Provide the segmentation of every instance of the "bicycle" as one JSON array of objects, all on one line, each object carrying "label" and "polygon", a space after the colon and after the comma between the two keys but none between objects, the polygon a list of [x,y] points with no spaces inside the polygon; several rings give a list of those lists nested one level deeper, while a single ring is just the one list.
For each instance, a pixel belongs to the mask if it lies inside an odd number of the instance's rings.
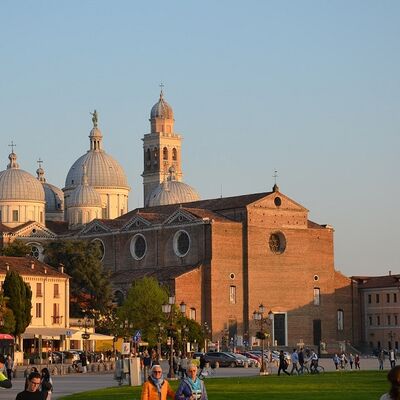
[{"label": "bicycle", "polygon": [[215,366],[213,367],[207,366],[201,370],[198,375],[199,379],[203,380],[207,378],[207,377],[211,377],[216,375],[216,370]]}]

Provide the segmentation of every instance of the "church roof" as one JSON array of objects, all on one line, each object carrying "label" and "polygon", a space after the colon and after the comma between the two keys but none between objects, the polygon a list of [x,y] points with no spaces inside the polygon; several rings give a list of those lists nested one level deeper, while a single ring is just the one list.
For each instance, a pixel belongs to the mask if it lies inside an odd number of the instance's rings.
[{"label": "church roof", "polygon": [[47,228],[53,232],[58,235],[69,233],[69,229],[68,226],[69,226],[68,222],[64,221],[60,221],[46,220],[46,222],[45,224]]},{"label": "church roof", "polygon": [[16,257],[0,256],[0,273],[7,274],[7,264],[9,270],[18,272],[18,274],[22,275],[47,276],[68,277],[68,275],[57,270],[49,265],[39,261],[35,258],[31,257]]}]

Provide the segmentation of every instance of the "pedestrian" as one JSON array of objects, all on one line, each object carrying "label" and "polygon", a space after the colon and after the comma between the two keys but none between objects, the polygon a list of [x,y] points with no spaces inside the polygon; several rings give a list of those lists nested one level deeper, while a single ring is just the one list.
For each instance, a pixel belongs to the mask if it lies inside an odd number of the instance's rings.
[{"label": "pedestrian", "polygon": [[349,361],[351,371],[353,369],[354,357],[352,353],[350,353],[349,356]]},{"label": "pedestrian", "polygon": [[299,374],[298,361],[299,361],[297,349],[293,349],[293,351],[291,355],[292,366],[291,373],[289,374],[293,375],[295,369],[298,375]]},{"label": "pedestrian", "polygon": [[340,361],[339,357],[336,352],[333,357],[333,361],[335,366],[335,369],[338,370]]},{"label": "pedestrian", "polygon": [[51,398],[53,390],[53,382],[49,372],[48,368],[43,368],[41,371],[41,390],[43,394],[43,399],[46,400],[51,400]]},{"label": "pedestrian", "polygon": [[304,353],[303,348],[300,348],[300,351],[298,353],[298,357],[300,368],[300,373],[303,373],[304,371]]},{"label": "pedestrian", "polygon": [[185,378],[188,365],[189,364],[188,359],[186,356],[187,355],[183,355],[180,361],[180,369],[181,379],[183,379]]},{"label": "pedestrian", "polygon": [[144,376],[144,380],[146,380],[149,374],[151,366],[151,361],[152,361],[149,353],[148,350],[145,350],[143,354],[143,366]]},{"label": "pedestrian", "polygon": [[282,349],[281,351],[280,349],[279,358],[279,363],[278,372],[278,376],[280,376],[280,371],[282,371],[286,374],[290,376],[290,374],[286,371],[288,366],[288,364],[285,358],[285,356]]},{"label": "pedestrian", "polygon": [[199,365],[200,369],[199,372],[199,376],[200,376],[204,369],[206,365],[206,359],[204,354],[203,352],[200,356],[200,360]]},{"label": "pedestrian", "polygon": [[389,354],[389,359],[391,367],[392,368],[394,368],[396,365],[396,354],[394,349],[390,349]]},{"label": "pedestrian", "polygon": [[208,400],[207,394],[203,380],[199,379],[197,375],[197,366],[193,364],[188,364],[187,371],[187,378],[182,379],[175,396],[175,400]]},{"label": "pedestrian", "polygon": [[8,389],[12,387],[12,383],[1,371],[3,371],[6,360],[4,356],[2,355],[0,355],[0,386],[2,388]]},{"label": "pedestrian", "polygon": [[27,386],[24,391],[18,393],[15,400],[42,400],[44,399],[43,394],[39,389],[40,389],[41,381],[41,376],[39,372],[33,371],[35,372],[31,372],[27,378],[28,383]]},{"label": "pedestrian", "polygon": [[396,400],[400,399],[400,366],[399,366],[392,368],[389,372],[387,377],[391,386],[389,392],[384,394],[380,398],[380,400]]},{"label": "pedestrian", "polygon": [[82,373],[87,373],[87,358],[85,353],[81,353],[80,356],[80,360],[82,367]]},{"label": "pedestrian", "polygon": [[12,376],[14,368],[14,362],[10,354],[8,354],[5,360],[5,367],[7,374],[8,380],[12,381]]},{"label": "pedestrian", "polygon": [[355,370],[358,370],[356,369],[360,370],[360,358],[359,354],[356,354],[354,359],[355,365]]},{"label": "pedestrian", "polygon": [[151,369],[151,374],[145,382],[142,387],[141,400],[167,400],[167,397],[174,400],[175,394],[168,382],[164,378],[162,372],[161,365],[155,364]]},{"label": "pedestrian", "polygon": [[384,368],[385,355],[383,350],[380,350],[378,354],[378,360],[379,366],[379,370],[383,370]]}]

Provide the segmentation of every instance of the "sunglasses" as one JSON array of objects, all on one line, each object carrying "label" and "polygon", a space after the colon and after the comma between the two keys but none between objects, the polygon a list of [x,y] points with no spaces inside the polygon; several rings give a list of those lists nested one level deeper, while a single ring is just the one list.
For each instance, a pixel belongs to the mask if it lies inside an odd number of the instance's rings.
[{"label": "sunglasses", "polygon": [[154,373],[161,373],[163,372],[159,370],[155,370],[155,371],[152,372]]}]

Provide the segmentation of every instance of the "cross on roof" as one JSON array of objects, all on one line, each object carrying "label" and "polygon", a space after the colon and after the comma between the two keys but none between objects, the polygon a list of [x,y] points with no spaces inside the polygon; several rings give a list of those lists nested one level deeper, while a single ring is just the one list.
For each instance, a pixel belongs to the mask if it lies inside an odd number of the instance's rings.
[{"label": "cross on roof", "polygon": [[274,170],[274,176],[273,174],[274,181],[275,186],[277,182],[278,172],[277,170]]},{"label": "cross on roof", "polygon": [[14,149],[15,146],[16,148],[16,144],[13,143],[13,141],[11,141],[11,144],[7,145],[12,148],[12,153],[14,153],[13,149]]},{"label": "cross on roof", "polygon": [[42,166],[43,160],[41,160],[40,156],[38,161],[37,159],[37,163],[39,164],[39,168],[43,167]]}]

